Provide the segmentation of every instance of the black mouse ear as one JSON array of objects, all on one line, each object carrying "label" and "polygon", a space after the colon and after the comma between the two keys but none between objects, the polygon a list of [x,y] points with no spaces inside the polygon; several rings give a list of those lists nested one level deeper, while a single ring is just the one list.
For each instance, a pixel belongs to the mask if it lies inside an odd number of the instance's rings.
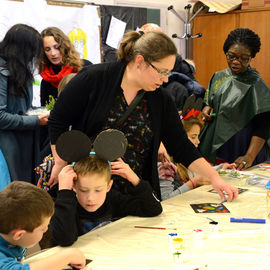
[{"label": "black mouse ear", "polygon": [[203,99],[199,97],[199,99],[198,97],[195,103],[194,109],[200,111],[202,110],[203,103]]},{"label": "black mouse ear", "polygon": [[127,146],[127,140],[123,132],[120,131],[115,129],[108,129],[103,131],[96,137],[96,138],[93,145],[94,151],[96,152],[97,156],[104,160],[114,161],[115,160],[120,157],[125,153]]},{"label": "black mouse ear", "polygon": [[76,162],[81,159],[89,155],[89,153],[91,150],[91,141],[87,135],[82,132],[78,130],[71,130],[61,134],[56,143],[56,151],[57,153],[61,158],[69,163],[74,162]]},{"label": "black mouse ear", "polygon": [[183,118],[187,113],[189,108],[190,111],[193,107],[194,109],[195,101],[195,94],[194,96],[193,94],[189,96],[186,100],[183,107],[182,114]]}]

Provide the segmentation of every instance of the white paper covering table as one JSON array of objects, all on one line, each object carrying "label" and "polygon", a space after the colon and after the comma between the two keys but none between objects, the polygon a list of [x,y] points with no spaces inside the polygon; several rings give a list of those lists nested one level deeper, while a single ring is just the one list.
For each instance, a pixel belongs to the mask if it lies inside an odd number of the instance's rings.
[{"label": "white paper covering table", "polygon": [[[230,223],[230,217],[241,218],[265,218],[266,208],[266,191],[261,188],[245,185],[245,179],[224,178],[226,181],[236,186],[250,189],[240,195],[235,202],[224,203],[231,213],[195,213],[190,206],[191,203],[221,203],[220,197],[216,194],[208,192],[212,186],[204,186],[162,202],[163,212],[160,216],[151,218],[127,217],[81,236],[73,246],[81,249],[88,258],[93,260],[86,269],[99,270],[125,270],[131,269],[138,270],[160,270],[183,269],[193,269],[199,266],[207,265],[207,269],[219,270],[250,269],[270,269],[270,222],[263,224],[241,223]],[[181,266],[174,264],[169,249],[168,233],[177,232],[180,238],[183,238],[184,254],[184,262]],[[56,252],[61,248],[57,247],[37,254],[25,261],[29,262]],[[219,223],[219,232],[215,233],[210,233],[209,220],[205,217],[209,217]],[[205,237],[200,241],[194,241],[193,232],[197,228],[202,229]],[[167,230],[135,228],[134,226],[163,227]],[[257,169],[253,172],[261,173]],[[264,175],[270,175],[264,171]]]}]

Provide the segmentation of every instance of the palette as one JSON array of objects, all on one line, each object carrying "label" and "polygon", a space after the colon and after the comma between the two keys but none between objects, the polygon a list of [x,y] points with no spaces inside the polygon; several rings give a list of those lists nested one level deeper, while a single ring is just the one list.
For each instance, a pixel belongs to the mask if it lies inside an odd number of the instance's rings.
[{"label": "palette", "polygon": [[227,170],[220,170],[218,171],[219,175],[221,175],[222,177],[222,175],[234,178],[242,179],[246,179],[252,176],[254,176],[254,173],[247,172],[243,171],[233,170],[225,169]]},{"label": "palette", "polygon": [[230,212],[225,206],[225,205],[217,203],[203,203],[199,204],[190,204],[195,213],[230,213]]}]

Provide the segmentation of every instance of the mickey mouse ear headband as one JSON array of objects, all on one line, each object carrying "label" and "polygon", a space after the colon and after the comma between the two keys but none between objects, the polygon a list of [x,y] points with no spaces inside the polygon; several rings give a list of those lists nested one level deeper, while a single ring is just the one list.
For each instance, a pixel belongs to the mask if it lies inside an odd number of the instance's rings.
[{"label": "mickey mouse ear headband", "polygon": [[181,119],[187,119],[191,117],[197,117],[201,110],[203,105],[203,101],[200,97],[196,99],[195,95],[193,94],[192,93],[186,100],[184,104],[181,116]]},{"label": "mickey mouse ear headband", "polygon": [[[64,133],[59,137],[56,143],[56,150],[58,155],[64,160],[70,163],[79,161],[83,158],[88,156],[91,151],[91,141],[87,135],[82,132],[78,130],[72,130]],[[106,161],[111,161],[115,160],[120,157],[125,153],[127,146],[127,140],[125,136],[121,131],[114,129],[109,129],[99,133],[94,142],[93,147],[95,152],[98,157]]]}]

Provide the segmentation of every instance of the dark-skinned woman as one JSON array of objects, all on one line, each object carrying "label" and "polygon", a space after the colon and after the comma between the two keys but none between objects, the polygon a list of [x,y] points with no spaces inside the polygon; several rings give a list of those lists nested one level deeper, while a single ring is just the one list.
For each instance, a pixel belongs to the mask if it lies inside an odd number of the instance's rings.
[{"label": "dark-skinned woman", "polygon": [[203,110],[203,119],[208,123],[202,133],[200,138],[201,142],[200,147],[201,154],[214,163],[218,164],[222,162],[235,162],[237,169],[243,170],[251,166],[262,162],[267,159],[266,147],[265,143],[267,139],[269,126],[270,98],[270,90],[258,72],[250,66],[251,61],[259,51],[261,43],[259,36],[249,29],[239,28],[232,31],[228,36],[224,44],[223,49],[229,67],[225,70],[217,72],[211,78],[205,98],[206,105]]}]

